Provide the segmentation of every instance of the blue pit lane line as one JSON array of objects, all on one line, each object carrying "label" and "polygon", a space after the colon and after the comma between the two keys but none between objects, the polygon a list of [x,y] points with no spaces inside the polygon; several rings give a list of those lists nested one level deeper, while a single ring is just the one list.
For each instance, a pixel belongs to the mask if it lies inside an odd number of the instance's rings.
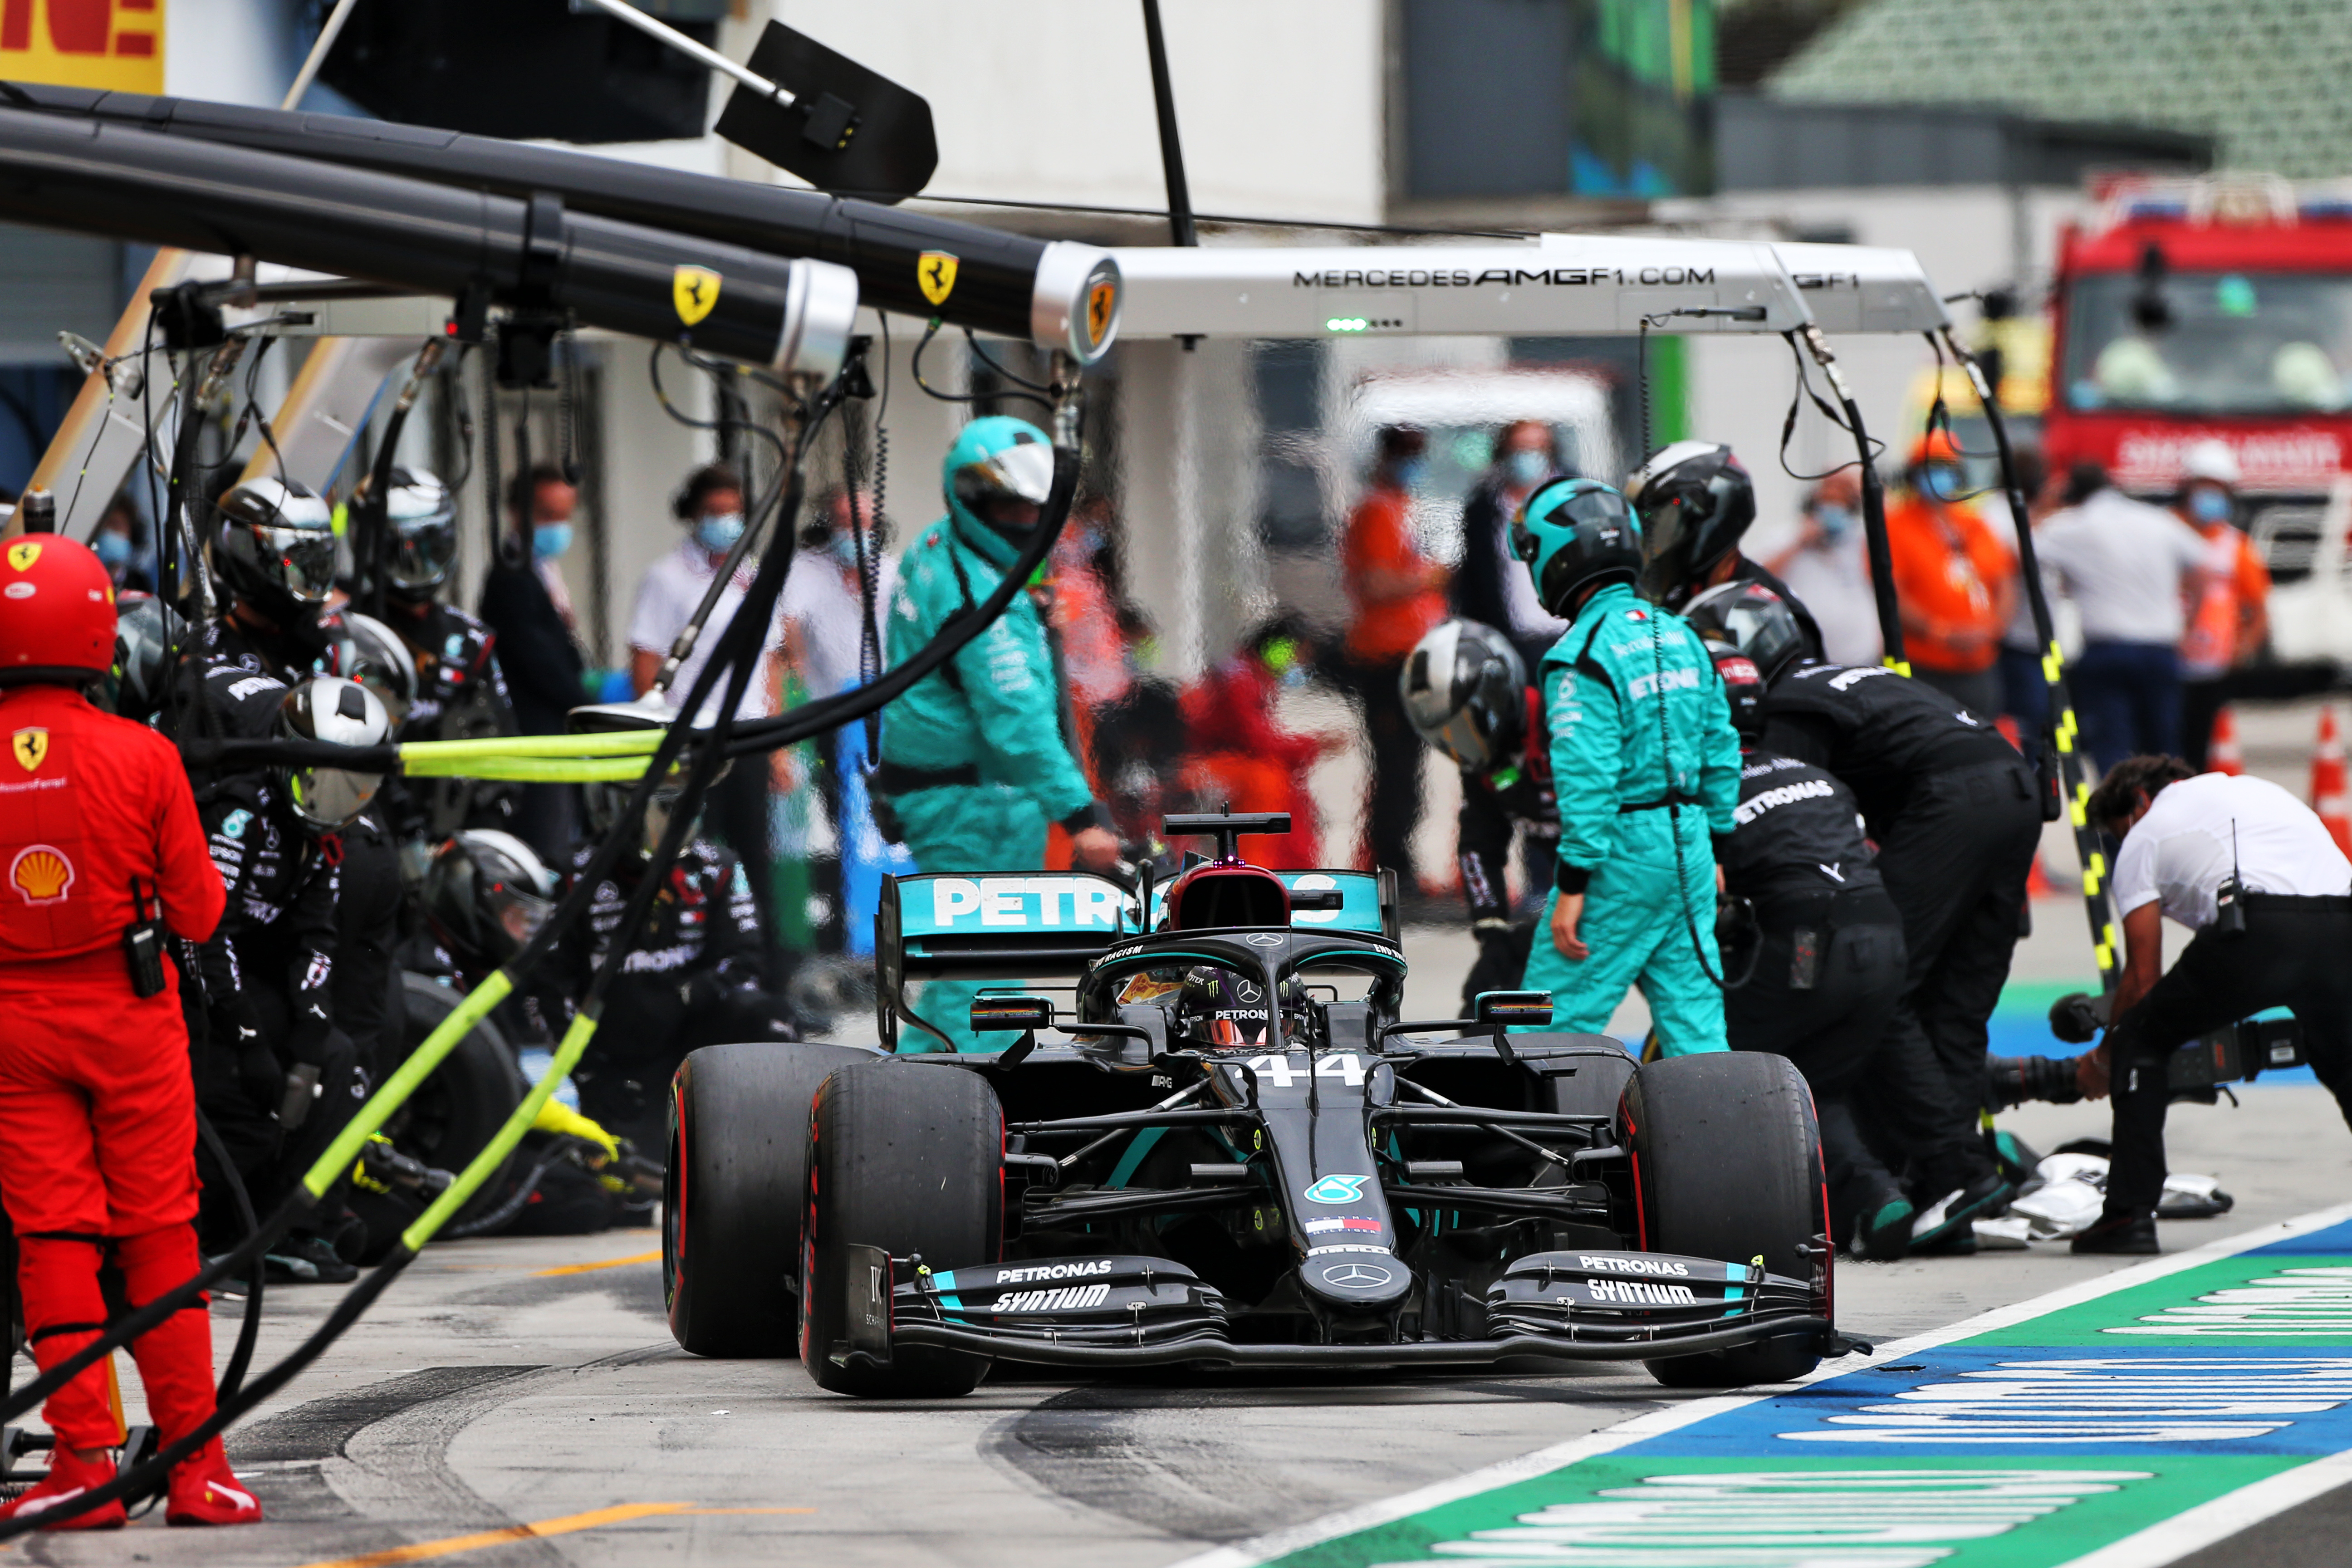
[{"label": "blue pit lane line", "polygon": [[1691,1402],[1452,1481],[1191,1559],[1178,1568],[1356,1568],[1421,1563],[1654,1568],[2158,1568],[2352,1479],[2352,1204],[2131,1268],[1825,1367],[1801,1384]]}]

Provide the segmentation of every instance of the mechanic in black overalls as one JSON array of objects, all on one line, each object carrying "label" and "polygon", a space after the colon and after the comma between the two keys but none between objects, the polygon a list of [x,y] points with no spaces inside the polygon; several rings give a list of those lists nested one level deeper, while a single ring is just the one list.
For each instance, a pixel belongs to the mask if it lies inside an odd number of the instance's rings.
[{"label": "mechanic in black overalls", "polygon": [[[761,925],[748,879],[733,854],[692,829],[605,999],[598,1028],[574,1077],[583,1113],[620,1137],[649,1149],[662,1146],[667,1084],[684,1057],[707,1044],[799,1038],[788,1003],[762,988]],[[643,818],[640,844],[595,888],[582,937],[568,938],[558,952],[575,999],[610,952],[629,901],[679,797],[676,787],[657,790]],[[593,838],[576,853],[574,879],[593,858],[596,842],[614,830],[631,785],[594,783],[581,786]],[[571,1020],[547,1020],[558,1035]]]},{"label": "mechanic in black overalls", "polygon": [[1829,773],[1763,745],[1765,684],[1748,656],[1727,651],[1716,657],[1742,742],[1743,765],[1735,830],[1717,847],[1727,894],[1753,908],[1752,960],[1726,952],[1727,972],[1738,983],[1725,995],[1727,1037],[1732,1048],[1781,1054],[1803,1073],[1817,1108],[1834,1240],[1866,1259],[1900,1258],[1907,1250],[1916,1211],[1898,1183],[1864,1140],[1850,1096],[1874,1060],[1902,993],[1906,966],[1901,918],[1874,867],[1853,794]]},{"label": "mechanic in black overalls", "polygon": [[1800,637],[1786,602],[1757,584],[1727,584],[1694,598],[1685,615],[1706,637],[1749,657],[1767,684],[1765,743],[1775,752],[1827,771],[1853,791],[1877,853],[1877,872],[1901,915],[1907,954],[1904,994],[1856,1105],[1890,1166],[1907,1167],[1916,1216],[1911,1249],[1974,1249],[1973,1219],[1999,1212],[2012,1194],[1973,1124],[1983,1085],[1988,1022],[2007,976],[2042,823],[2032,768],[1991,724],[1930,687],[1885,668],[1800,662]]},{"label": "mechanic in black overalls", "polygon": [[[267,478],[236,485],[219,498],[210,560],[229,601],[226,610],[205,628],[192,662],[204,668],[229,667],[268,677],[291,689],[315,672],[366,676],[351,659],[352,634],[338,612],[328,608],[335,547],[331,513],[324,500],[301,486]],[[338,830],[337,972],[334,987],[338,1024],[356,1050],[356,1061],[370,1083],[379,1082],[397,1061],[400,1032],[395,952],[403,898],[397,855],[377,804]]]},{"label": "mechanic in black overalls", "polygon": [[[238,771],[196,781],[199,817],[227,893],[227,910],[212,937],[195,951],[206,1024],[195,1062],[198,1097],[260,1214],[272,1211],[357,1109],[368,1088],[357,1054],[335,1011],[341,833],[373,792],[375,775],[304,765]],[[357,745],[382,744],[390,730],[379,701],[355,683],[331,677],[310,678],[291,691],[268,675],[218,664],[205,672],[203,689],[222,738],[299,738]],[[344,1283],[356,1275],[331,1238],[344,1228],[339,1205],[329,1205],[318,1225],[298,1227],[274,1247],[266,1259],[272,1282]],[[226,1194],[206,1184],[202,1219],[207,1252],[234,1246],[241,1228]]]},{"label": "mechanic in black overalls", "polygon": [[1479,992],[1518,988],[1533,939],[1535,918],[1513,919],[1505,876],[1516,827],[1524,828],[1522,856],[1528,888],[1543,889],[1552,885],[1559,823],[1551,778],[1549,735],[1539,693],[1528,684],[1521,655],[1503,633],[1475,621],[1454,618],[1425,634],[1408,657],[1399,681],[1404,709],[1423,741],[1460,768],[1463,797],[1457,826],[1458,863],[1478,955],[1465,984],[1463,1017]]},{"label": "mechanic in black overalls", "polygon": [[[384,622],[410,652],[417,690],[401,722],[401,740],[425,742],[519,734],[513,706],[494,647],[496,637],[480,618],[436,598],[454,569],[458,546],[454,500],[446,488],[430,472],[396,467],[389,471],[384,523],[392,545],[384,580]],[[409,780],[389,779],[380,811],[395,844],[419,855],[413,866],[421,870],[422,857],[461,828],[512,829],[519,790],[514,784],[459,779]]]},{"label": "mechanic in black overalls", "polygon": [[1770,589],[1786,604],[1802,637],[1803,658],[1818,660],[1825,657],[1821,633],[1810,613],[1780,578],[1739,551],[1738,545],[1758,510],[1751,479],[1728,446],[1685,439],[1655,451],[1626,483],[1623,492],[1640,519],[1645,561],[1638,587],[1644,597],[1678,612],[1701,592],[1728,583],[1753,583]]}]

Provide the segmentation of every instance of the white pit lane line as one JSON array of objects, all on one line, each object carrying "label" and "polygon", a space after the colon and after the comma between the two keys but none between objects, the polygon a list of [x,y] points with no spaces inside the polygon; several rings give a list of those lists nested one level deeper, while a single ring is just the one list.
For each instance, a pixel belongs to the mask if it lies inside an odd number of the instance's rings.
[{"label": "white pit lane line", "polygon": [[[1989,1310],[1944,1328],[1879,1346],[1868,1358],[1850,1355],[1827,1363],[1794,1384],[1766,1385],[1768,1391],[1698,1399],[1388,1500],[1363,1505],[1181,1560],[1170,1568],[1253,1568],[1306,1548],[1517,1482],[1773,1397],[1787,1389],[1906,1359],[1922,1351],[2085,1303],[2203,1265],[2352,1221],[2352,1203],[2339,1205],[2065,1287],[2028,1300]],[[2061,1568],[2159,1568],[2352,1480],[2352,1450],[2322,1458],[2224,1495],[2067,1563]]]}]

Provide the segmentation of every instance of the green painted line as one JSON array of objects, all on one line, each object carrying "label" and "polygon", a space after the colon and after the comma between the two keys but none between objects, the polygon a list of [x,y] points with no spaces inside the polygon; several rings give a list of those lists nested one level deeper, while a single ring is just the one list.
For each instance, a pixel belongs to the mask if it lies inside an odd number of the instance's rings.
[{"label": "green painted line", "polygon": [[2352,1204],[2125,1269],[1824,1367],[1798,1384],[1665,1407],[1609,1429],[1462,1478],[1190,1559],[1177,1568],[1403,1568],[1407,1564],[1593,1568],[2156,1568],[2352,1480]]}]

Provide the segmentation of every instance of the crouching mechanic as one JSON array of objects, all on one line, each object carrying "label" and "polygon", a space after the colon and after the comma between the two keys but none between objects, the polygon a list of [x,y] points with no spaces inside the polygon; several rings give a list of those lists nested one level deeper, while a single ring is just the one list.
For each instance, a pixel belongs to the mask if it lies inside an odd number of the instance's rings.
[{"label": "crouching mechanic", "polygon": [[1533,921],[1513,920],[1506,876],[1515,826],[1524,827],[1523,855],[1530,888],[1548,888],[1554,882],[1559,825],[1541,695],[1528,684],[1524,664],[1511,640],[1475,620],[1445,621],[1424,637],[1408,658],[1399,681],[1405,711],[1424,742],[1460,769],[1463,798],[1458,819],[1458,864],[1479,954],[1465,982],[1464,1016],[1480,992],[1517,988],[1530,954]]},{"label": "crouching mechanic", "polygon": [[[2286,1005],[2301,1026],[2309,1063],[2352,1122],[2352,868],[2312,809],[2274,784],[2250,776],[2195,774],[2176,757],[2142,755],[2121,762],[2093,794],[2086,811],[2094,824],[2122,837],[2110,890],[2124,928],[2126,957],[2105,1040],[2079,1064],[2078,1079],[2088,1096],[2114,1091],[2113,1148],[2101,1218],[2073,1238],[2075,1253],[2153,1254],[2159,1250],[2155,1218],[2166,1175],[2163,1133],[2168,1101],[2167,1063],[2176,1050],[2199,1036],[2271,1007]],[[2163,967],[2161,921],[2167,916],[2197,932],[2170,970]]]},{"label": "crouching mechanic", "polygon": [[1730,1047],[1783,1055],[1803,1074],[1816,1104],[1834,1240],[1863,1258],[1894,1259],[1906,1252],[1916,1213],[1902,1187],[1864,1139],[1850,1097],[1878,1049],[1902,992],[1906,958],[1900,916],[1873,865],[1853,795],[1824,770],[1773,752],[1763,743],[1765,684],[1753,660],[1727,650],[1716,657],[1741,741],[1744,763],[1734,833],[1718,846],[1727,892],[1753,905],[1757,944],[1742,982],[1725,994]]},{"label": "crouching mechanic", "polygon": [[1917,1209],[1910,1249],[1974,1250],[1973,1219],[1997,1212],[2012,1194],[1974,1125],[1984,1081],[1988,1023],[2007,977],[2041,824],[2032,768],[1992,726],[1935,688],[1881,668],[1805,663],[1788,605],[1759,584],[1727,583],[1693,600],[1686,613],[1694,625],[1751,659],[1767,685],[1765,742],[1776,752],[1828,772],[1852,791],[1877,851],[1876,872],[1903,919],[1906,970],[1904,991],[1867,1080],[1857,1091],[1871,1132],[1890,1166],[1907,1166]]},{"label": "crouching mechanic", "polygon": [[[167,932],[193,942],[209,937],[226,905],[188,784],[172,744],[144,727],[95,710],[77,689],[103,678],[112,662],[117,622],[109,574],[87,548],[56,536],[21,537],[0,548],[0,725],[10,738],[0,773],[0,1142],[11,1154],[1,1196],[16,1235],[27,1348],[47,1368],[89,1342],[110,1316],[98,1273],[110,1253],[133,1307],[152,1301],[197,1273],[194,1098],[173,969],[163,953]],[[47,1477],[0,1510],[5,1518],[40,1514],[113,1479],[108,1449],[121,1438],[101,1362],[50,1395],[44,1412],[57,1437]],[[202,1297],[130,1345],[164,1442],[186,1436],[215,1413],[209,1317]],[[257,1523],[260,1506],[230,1473],[217,1436],[173,1468],[166,1515],[172,1524]],[[112,1500],[59,1523],[60,1529],[113,1528],[126,1523],[122,1503]]]},{"label": "crouching mechanic", "polygon": [[[706,1045],[751,1040],[794,1041],[800,1037],[787,1003],[762,988],[762,926],[748,877],[735,855],[702,836],[698,820],[688,827],[685,841],[605,998],[600,1024],[574,1076],[583,1113],[618,1135],[647,1147],[661,1147],[668,1082],[687,1055]],[[681,786],[670,783],[656,790],[640,824],[638,840],[595,887],[582,939],[569,938],[558,952],[576,998],[618,940],[623,918],[680,800]],[[593,782],[582,788],[593,840],[615,831],[633,785]],[[541,1007],[562,1013],[546,1021],[557,1036],[571,1021],[569,1003],[542,996]],[[578,878],[595,857],[594,841],[577,851],[572,876]]]},{"label": "crouching mechanic", "polygon": [[1534,491],[1513,524],[1513,550],[1528,564],[1543,607],[1571,625],[1544,658],[1539,673],[1561,826],[1554,885],[1525,973],[1526,986],[1553,993],[1553,1029],[1600,1034],[1632,983],[1638,984],[1652,1012],[1661,1051],[1668,1057],[1727,1049],[1719,960],[1712,928],[1718,880],[1711,838],[1732,831],[1741,762],[1725,693],[1707,648],[1685,624],[1638,598],[1632,585],[1642,565],[1640,531],[1622,494],[1600,481],[1570,478]]},{"label": "crouching mechanic", "polygon": [[[1118,861],[1118,846],[1076,756],[1055,649],[1034,592],[1015,595],[1000,617],[890,707],[874,786],[885,831],[906,845],[924,874],[1044,869],[1048,824],[1070,832],[1074,862],[1084,870],[1108,870]],[[948,514],[919,534],[903,555],[888,629],[888,661],[895,668],[914,656],[954,616],[969,613],[992,593],[1037,527],[1054,477],[1054,450],[1042,431],[1018,419],[990,416],[969,425],[950,446],[942,467]],[[938,1046],[905,1039],[901,1049],[996,1050],[970,1029],[969,1012],[978,984],[932,982],[915,1005],[915,1018]]]}]

